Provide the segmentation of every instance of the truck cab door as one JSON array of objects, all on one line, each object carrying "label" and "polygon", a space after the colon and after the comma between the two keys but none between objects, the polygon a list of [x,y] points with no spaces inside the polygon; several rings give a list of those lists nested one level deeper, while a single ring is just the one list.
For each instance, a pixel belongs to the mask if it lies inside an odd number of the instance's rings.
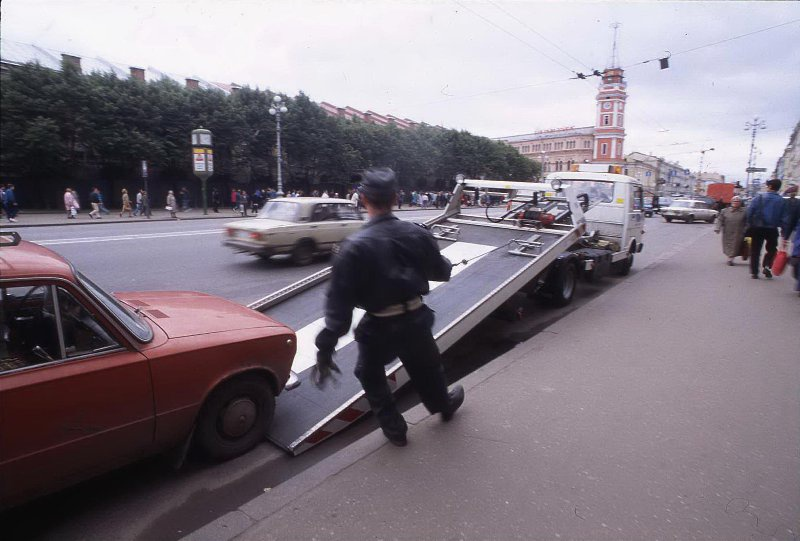
[{"label": "truck cab door", "polygon": [[630,247],[632,241],[635,241],[638,247],[641,243],[641,239],[644,227],[644,191],[642,185],[628,184],[624,184],[626,193],[625,200],[626,215],[623,230],[623,241],[622,248],[626,249]]}]

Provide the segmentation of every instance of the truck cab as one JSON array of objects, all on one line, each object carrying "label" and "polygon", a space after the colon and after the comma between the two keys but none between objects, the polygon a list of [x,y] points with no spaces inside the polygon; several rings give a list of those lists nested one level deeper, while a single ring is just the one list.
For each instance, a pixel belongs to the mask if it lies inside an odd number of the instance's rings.
[{"label": "truck cab", "polygon": [[567,172],[556,172],[548,175],[546,181],[550,183],[557,181],[572,186],[584,209],[584,215],[586,222],[586,234],[599,240],[607,242],[612,251],[612,262],[625,274],[632,264],[634,254],[641,251],[643,246],[642,237],[644,233],[644,193],[642,183],[635,178],[620,174],[622,167],[596,164],[576,164]]}]

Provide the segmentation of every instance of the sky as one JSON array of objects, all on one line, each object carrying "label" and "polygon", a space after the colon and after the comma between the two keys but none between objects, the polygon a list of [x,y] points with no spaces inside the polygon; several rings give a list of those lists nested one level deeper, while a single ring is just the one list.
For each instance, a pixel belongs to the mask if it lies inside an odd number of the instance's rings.
[{"label": "sky", "polygon": [[[0,33],[3,39],[33,44],[83,57],[93,57],[226,83],[233,82],[292,95],[302,92],[315,101],[373,111],[490,137],[524,134],[544,129],[593,125],[598,78],[576,79],[574,74],[612,66],[613,23],[617,23],[617,64],[623,67],[628,88],[625,152],[637,151],[660,156],[696,171],[704,149],[703,171],[724,173],[729,181],[745,180],[752,134],[745,127],[757,117],[766,126],[756,134],[756,166],[773,170],[800,116],[800,2],[679,2],[444,0],[395,1],[385,0],[158,0],[4,0],[0,6]],[[661,71],[657,59],[669,55],[670,68]]]}]

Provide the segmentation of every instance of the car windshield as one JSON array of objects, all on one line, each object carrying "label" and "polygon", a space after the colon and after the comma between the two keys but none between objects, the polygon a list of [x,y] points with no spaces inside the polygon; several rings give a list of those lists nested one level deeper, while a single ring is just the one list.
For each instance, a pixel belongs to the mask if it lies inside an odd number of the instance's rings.
[{"label": "car windshield", "polygon": [[671,206],[681,208],[691,208],[693,207],[693,203],[689,201],[675,201],[677,202],[673,202]]},{"label": "car windshield", "polygon": [[75,274],[78,280],[92,297],[105,306],[126,329],[138,340],[142,342],[149,342],[153,337],[153,331],[143,318],[129,309],[90,280],[76,270]]},{"label": "car windshield", "polygon": [[288,200],[273,200],[268,202],[258,214],[258,218],[262,218],[276,220],[293,222],[298,220],[298,210],[300,206],[298,203]]}]

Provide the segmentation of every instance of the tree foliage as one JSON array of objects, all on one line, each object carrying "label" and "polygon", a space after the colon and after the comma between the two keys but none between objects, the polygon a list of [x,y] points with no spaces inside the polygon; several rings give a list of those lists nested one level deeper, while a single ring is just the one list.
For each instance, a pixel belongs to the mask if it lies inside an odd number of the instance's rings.
[{"label": "tree foliage", "polygon": [[[215,174],[211,181],[222,188],[276,185],[276,121],[268,112],[274,93],[246,87],[229,96],[217,90],[188,89],[168,79],[150,83],[98,73],[85,75],[67,64],[58,72],[31,63],[8,71],[3,76],[0,162],[3,178],[24,182],[38,191],[50,189],[53,182],[63,189],[65,183],[112,176],[129,181],[137,179],[141,161],[145,159],[164,190],[175,188],[174,184],[192,182],[190,131],[201,126],[213,131],[215,150]],[[455,174],[509,180],[531,179],[538,165],[523,157],[508,145],[464,132],[423,125],[408,129],[330,117],[303,93],[291,98],[283,96],[289,111],[282,115],[282,134],[284,183],[287,188],[309,190],[346,185],[355,171],[372,166],[394,167],[403,188],[450,189]]]}]

